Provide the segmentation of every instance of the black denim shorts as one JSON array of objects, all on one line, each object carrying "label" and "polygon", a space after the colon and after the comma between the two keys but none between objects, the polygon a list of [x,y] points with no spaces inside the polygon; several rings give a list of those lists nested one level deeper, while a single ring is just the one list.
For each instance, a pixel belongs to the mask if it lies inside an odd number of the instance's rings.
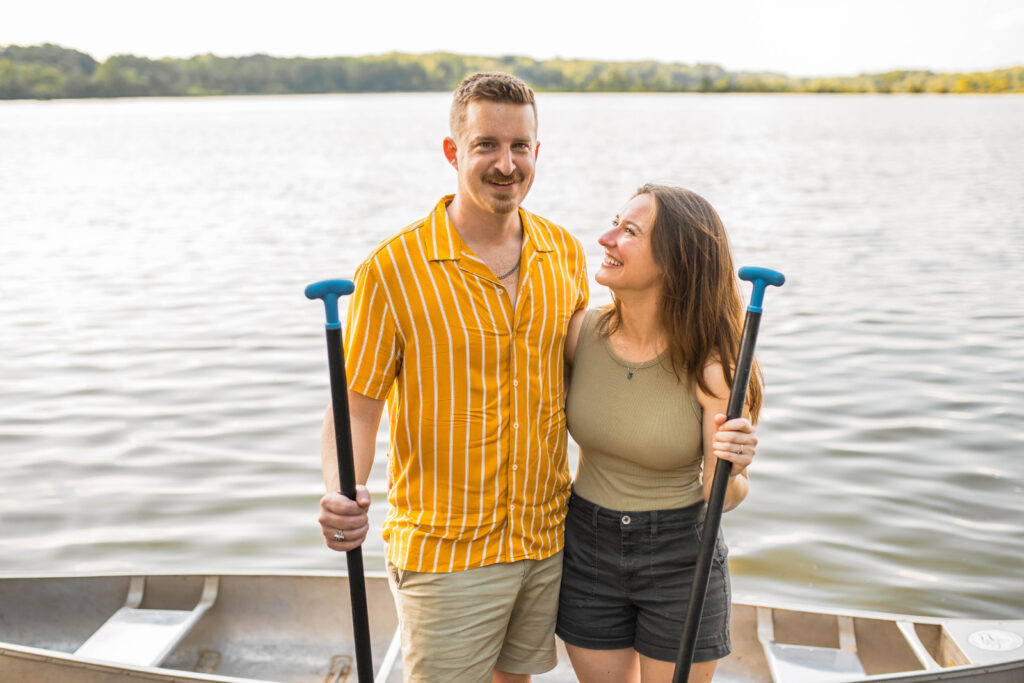
[{"label": "black denim shorts", "polygon": [[[703,502],[681,509],[640,512],[613,511],[596,505],[574,494],[570,498],[565,530],[565,552],[556,633],[568,644],[590,649],[606,650],[632,647],[641,654],[660,661],[676,662],[687,609],[706,506]],[[729,630],[731,595],[726,546],[719,533],[693,659],[698,662],[720,659],[732,651]]]}]

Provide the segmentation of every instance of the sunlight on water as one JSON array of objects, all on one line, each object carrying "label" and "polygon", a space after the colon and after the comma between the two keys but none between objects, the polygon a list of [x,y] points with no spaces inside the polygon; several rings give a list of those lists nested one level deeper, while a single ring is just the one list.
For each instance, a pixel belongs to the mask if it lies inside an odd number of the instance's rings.
[{"label": "sunlight on water", "polygon": [[[324,549],[315,517],[322,488],[318,451],[319,424],[328,395],[321,309],[301,295],[312,280],[348,276],[376,242],[427,212],[455,181],[439,150],[447,125],[447,94],[0,103],[0,526],[0,572],[341,569],[342,558]],[[713,201],[729,230],[738,264],[766,265],[785,272],[788,284],[768,297],[758,350],[769,384],[749,499],[724,519],[737,595],[948,616],[1019,617],[1024,609],[1019,583],[1024,553],[1024,303],[1018,285],[1024,245],[1024,97],[553,95],[540,98],[541,157],[527,207],[566,225],[582,239],[592,265],[600,259],[596,238],[636,187],[649,180],[689,186]],[[379,527],[386,508],[382,456],[372,475],[372,523]],[[367,567],[383,568],[383,543],[376,532],[366,545]],[[609,301],[595,283],[593,304]]]}]

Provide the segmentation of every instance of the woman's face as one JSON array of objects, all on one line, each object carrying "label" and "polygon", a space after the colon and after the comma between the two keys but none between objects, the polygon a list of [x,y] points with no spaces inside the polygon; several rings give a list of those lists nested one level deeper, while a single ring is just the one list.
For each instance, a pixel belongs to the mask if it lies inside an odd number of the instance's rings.
[{"label": "woman's face", "polygon": [[660,291],[662,284],[662,271],[654,261],[651,240],[656,207],[654,196],[648,194],[641,194],[632,198],[613,221],[612,228],[598,238],[598,242],[604,249],[604,258],[595,277],[598,283],[608,287],[618,295],[628,292]]}]

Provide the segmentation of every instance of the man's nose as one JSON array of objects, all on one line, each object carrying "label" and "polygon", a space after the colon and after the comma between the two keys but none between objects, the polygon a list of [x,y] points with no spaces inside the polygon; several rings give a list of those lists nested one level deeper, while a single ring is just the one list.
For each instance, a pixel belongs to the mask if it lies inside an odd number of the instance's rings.
[{"label": "man's nose", "polygon": [[499,155],[498,161],[496,166],[498,171],[505,175],[511,175],[515,168],[512,158],[512,152],[510,147],[503,147]]}]

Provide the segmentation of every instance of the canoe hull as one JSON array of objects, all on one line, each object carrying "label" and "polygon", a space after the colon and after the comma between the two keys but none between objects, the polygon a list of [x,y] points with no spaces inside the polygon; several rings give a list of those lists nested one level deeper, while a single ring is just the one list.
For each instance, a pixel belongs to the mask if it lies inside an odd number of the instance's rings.
[{"label": "canoe hull", "polygon": [[[140,680],[248,680],[322,683],[330,671],[355,670],[351,618],[349,612],[347,577],[336,575],[222,575],[215,603],[158,667],[116,665],[77,658],[73,655],[125,602],[131,576],[24,578],[0,579],[0,681],[68,681],[73,683],[111,680],[109,676],[129,671]],[[187,610],[198,602],[205,578],[199,575],[147,575],[143,609]],[[375,672],[382,667],[398,623],[387,581],[383,576],[368,577],[367,588]],[[60,676],[40,676],[39,652],[61,653],[49,662],[62,670]]]},{"label": "canoe hull", "polygon": [[[0,578],[0,679],[5,683],[60,681],[64,683],[122,683],[126,681],[238,683],[264,682],[313,683],[356,681],[346,576],[333,574],[269,575],[219,575],[213,582],[217,593],[211,605],[155,665],[138,664],[124,648],[113,647],[105,657],[75,655],[77,651],[98,652],[85,645],[122,613],[134,590],[140,600],[132,613],[158,617],[192,611],[210,588],[212,579],[199,575],[109,576],[24,577]],[[1024,621],[986,622],[850,612],[845,614],[739,602],[733,605],[732,633],[734,652],[719,664],[715,683],[822,683],[826,681],[923,683],[927,681],[976,681],[980,683],[1019,683],[1024,680],[1024,647],[1011,647],[1024,633]],[[376,573],[366,577],[374,666],[378,683],[396,683],[402,680],[397,638],[397,617],[386,577]],[[555,683],[576,681],[562,648],[557,669],[533,678],[538,683]],[[853,662],[860,672],[845,674],[813,669],[821,659]]]}]

